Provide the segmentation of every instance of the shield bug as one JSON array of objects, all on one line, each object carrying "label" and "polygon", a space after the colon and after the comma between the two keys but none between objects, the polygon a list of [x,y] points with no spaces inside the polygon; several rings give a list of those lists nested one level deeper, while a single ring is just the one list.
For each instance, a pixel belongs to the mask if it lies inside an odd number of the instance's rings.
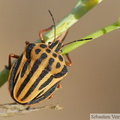
[{"label": "shield bug", "polygon": [[[23,105],[31,105],[42,101],[52,96],[53,93],[57,87],[58,87],[61,80],[63,78],[67,75],[68,71],[66,67],[71,65],[71,62],[69,56],[67,55],[69,62],[66,62],[61,54],[59,54],[59,52],[61,48],[61,41],[57,40],[47,45],[42,39],[41,42],[42,43],[32,43],[26,42],[26,46],[25,49],[21,55],[22,56],[18,56],[14,54],[10,54],[9,57],[9,66],[7,67],[11,68],[10,71],[8,79],[9,81],[9,90],[12,97],[15,101]],[[11,57],[16,58],[17,58],[17,61],[11,66]],[[49,29],[47,29],[43,31],[47,31]]]},{"label": "shield bug", "polygon": [[[55,39],[54,41],[48,44],[45,43],[43,37],[42,33],[50,30],[51,28],[50,26],[50,28],[40,31],[39,34],[41,42],[42,43],[32,43],[26,42],[26,46],[23,52],[20,56],[14,54],[10,54],[9,57],[9,63],[8,67],[10,70],[10,71],[8,79],[9,83],[9,90],[12,98],[18,103],[24,105],[32,105],[36,103],[38,103],[47,99],[51,97],[53,94],[56,88],[60,86],[60,83],[63,78],[67,75],[68,71],[67,66],[71,66],[72,63],[70,58],[68,54],[66,54],[68,61],[65,61],[63,56],[60,54],[61,48],[65,45],[62,45],[62,43],[66,36],[67,32],[62,36],[62,40]],[[17,58],[17,59],[12,66],[11,64],[11,58]]]}]

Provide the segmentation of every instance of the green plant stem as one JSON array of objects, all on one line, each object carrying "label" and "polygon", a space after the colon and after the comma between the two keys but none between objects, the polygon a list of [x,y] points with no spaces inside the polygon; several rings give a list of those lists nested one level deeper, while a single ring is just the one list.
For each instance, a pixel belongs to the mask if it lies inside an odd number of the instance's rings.
[{"label": "green plant stem", "polygon": [[120,20],[119,18],[117,22],[116,20],[116,22],[101,29],[93,33],[88,35],[88,36],[83,37],[82,39],[89,38],[93,38],[91,40],[77,41],[70,44],[66,46],[62,49],[62,55],[64,55],[70,52],[71,51],[72,51],[82,45],[95,39],[96,38],[97,38],[112,31],[120,28]]},{"label": "green plant stem", "polygon": [[[101,0],[78,0],[77,4],[75,6],[71,12],[56,25],[56,37],[60,36],[61,34],[67,30],[74,24],[85,14],[94,7],[101,2],[103,1]],[[44,36],[44,40],[47,42],[49,42],[53,41],[55,36],[54,33],[54,28],[50,30],[51,31],[46,32]],[[37,40],[37,42],[40,42],[40,40]]]},{"label": "green plant stem", "polygon": [[8,78],[9,70],[5,69],[1,71],[0,74],[0,87],[6,82]]}]

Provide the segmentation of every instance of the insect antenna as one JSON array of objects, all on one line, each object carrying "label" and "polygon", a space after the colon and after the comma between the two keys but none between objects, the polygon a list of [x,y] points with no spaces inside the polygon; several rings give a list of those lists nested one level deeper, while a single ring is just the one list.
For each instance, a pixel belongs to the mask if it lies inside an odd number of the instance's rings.
[{"label": "insect antenna", "polygon": [[53,15],[49,9],[48,11],[51,17],[53,22],[54,32],[54,42],[56,39],[56,25],[55,20],[53,16]]},{"label": "insect antenna", "polygon": [[65,44],[61,46],[63,47],[72,43],[79,41],[84,41],[94,39],[92,38],[86,38],[84,39],[76,40]]}]

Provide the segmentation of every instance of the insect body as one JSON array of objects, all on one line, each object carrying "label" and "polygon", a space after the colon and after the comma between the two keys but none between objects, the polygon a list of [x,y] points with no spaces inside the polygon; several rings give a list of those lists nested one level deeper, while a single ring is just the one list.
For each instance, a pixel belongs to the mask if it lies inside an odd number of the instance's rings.
[{"label": "insect body", "polygon": [[[26,42],[26,47],[24,51],[20,57],[16,55],[12,54],[9,55],[9,68],[11,65],[11,57],[18,58],[18,59],[12,66],[10,70],[9,76],[8,81],[9,79],[9,90],[11,95],[14,100],[20,104],[25,105],[32,105],[36,103],[40,102],[51,97],[53,93],[59,84],[62,78],[66,76],[68,72],[67,67],[71,65],[71,61],[67,54],[69,62],[66,62],[61,54],[59,53],[61,49],[62,41],[56,40],[53,42],[47,45],[48,44],[44,43],[43,38],[41,32],[40,33],[42,43],[32,43]],[[50,29],[45,29],[47,30],[43,30],[42,32],[49,30]]]},{"label": "insect body", "polygon": [[[63,40],[65,39],[67,31],[62,37],[61,40],[54,40],[52,43],[46,44],[43,39],[42,32],[44,32],[49,30],[52,28],[49,28],[41,31],[40,31],[39,35],[41,40],[41,43],[32,43],[26,42],[26,46],[25,49],[21,55],[21,56],[16,55],[14,54],[10,54],[9,56],[8,67],[6,67],[10,69],[9,78],[8,76],[9,84],[9,90],[12,98],[18,103],[24,105],[32,105],[36,103],[38,103],[45,100],[46,99],[50,98],[53,94],[56,88],[60,86],[61,79],[63,79],[67,74],[68,73],[67,66],[71,66],[72,63],[70,58],[68,54],[66,54],[68,61],[65,61],[63,57],[60,53],[61,49],[64,45],[62,45]],[[13,58],[17,58],[17,61],[11,66],[11,60],[12,56]],[[91,40],[93,38],[86,38],[88,39],[84,39],[73,41],[74,42],[87,40]],[[70,44],[68,43],[69,44],[64,44],[66,45]]]}]

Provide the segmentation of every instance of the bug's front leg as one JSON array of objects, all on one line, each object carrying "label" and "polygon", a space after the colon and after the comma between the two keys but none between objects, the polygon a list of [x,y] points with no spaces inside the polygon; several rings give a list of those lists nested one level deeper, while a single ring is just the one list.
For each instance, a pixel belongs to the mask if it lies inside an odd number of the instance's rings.
[{"label": "bug's front leg", "polygon": [[49,27],[49,28],[39,31],[39,36],[42,43],[46,43],[45,42],[43,38],[43,32],[46,32],[52,29],[53,26]]},{"label": "bug's front leg", "polygon": [[72,62],[70,58],[68,53],[67,52],[66,56],[68,60],[69,61],[65,61],[65,62],[67,66],[71,66],[72,64]]},{"label": "bug's front leg", "polygon": [[18,59],[19,57],[19,56],[12,53],[10,55],[9,53],[8,62],[8,66],[5,66],[6,69],[10,69],[12,65],[11,60],[11,58],[15,58]]}]

